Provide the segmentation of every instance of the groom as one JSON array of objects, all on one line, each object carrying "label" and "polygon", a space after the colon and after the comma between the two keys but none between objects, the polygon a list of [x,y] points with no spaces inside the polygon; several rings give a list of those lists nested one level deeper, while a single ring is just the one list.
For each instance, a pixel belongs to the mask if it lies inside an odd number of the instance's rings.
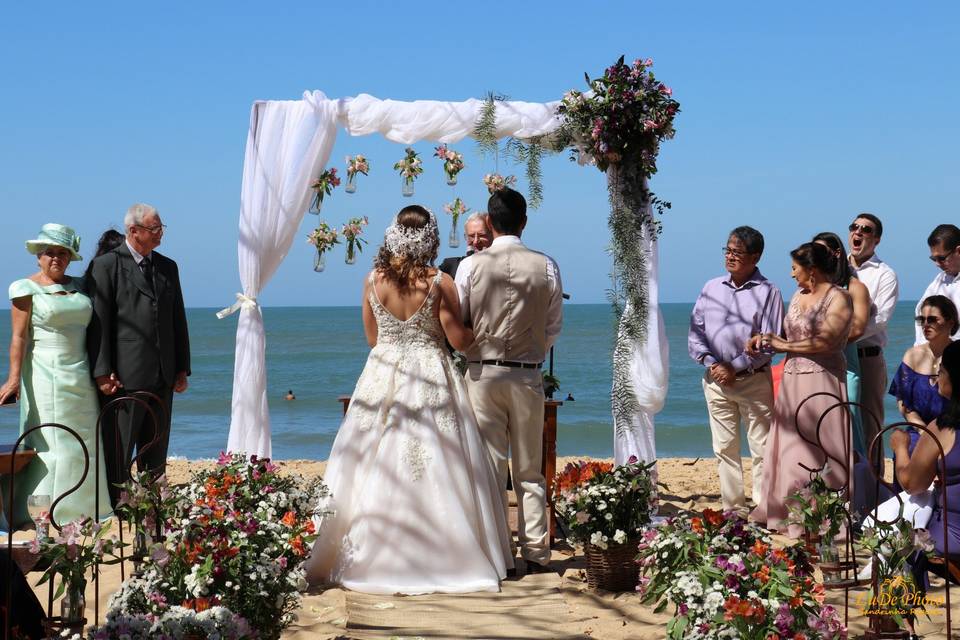
[{"label": "groom", "polygon": [[493,241],[489,248],[464,258],[457,271],[456,280],[464,322],[473,327],[477,339],[465,353],[469,363],[466,383],[479,425],[495,465],[506,509],[506,495],[508,454],[518,506],[518,537],[528,574],[546,571],[550,556],[547,521],[545,479],[541,472],[544,396],[542,384],[541,365],[560,331],[562,320],[562,289],[558,266],[552,258],[523,246],[520,237],[527,221],[525,199],[517,192],[507,188],[496,192],[489,198],[488,209]]}]

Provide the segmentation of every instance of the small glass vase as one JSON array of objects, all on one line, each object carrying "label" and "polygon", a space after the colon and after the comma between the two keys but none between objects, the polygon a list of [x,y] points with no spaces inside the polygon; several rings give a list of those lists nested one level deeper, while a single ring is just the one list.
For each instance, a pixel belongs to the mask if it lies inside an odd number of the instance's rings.
[{"label": "small glass vase", "polygon": [[345,188],[345,192],[351,194],[357,192],[356,173],[348,173],[347,182]]},{"label": "small glass vase", "polygon": [[146,533],[141,531],[137,531],[134,536],[131,559],[134,565],[134,570],[138,571],[141,564],[148,554],[148,541]]},{"label": "small glass vase", "polygon": [[402,188],[401,192],[402,196],[407,197],[412,197],[414,194],[414,180],[411,178],[402,178]]},{"label": "small glass vase", "polygon": [[323,199],[323,195],[321,191],[318,191],[314,197],[310,206],[308,210],[308,213],[319,215],[321,211]]},{"label": "small glass vase", "polygon": [[449,186],[456,186],[457,184],[457,174],[447,174],[446,184]]},{"label": "small glass vase", "polygon": [[352,241],[348,243],[346,249],[345,263],[352,266],[356,261],[356,253],[354,244]]},{"label": "small glass vase", "polygon": [[448,246],[451,248],[455,248],[459,247],[460,243],[460,236],[458,226],[458,221],[454,217],[448,240]]},{"label": "small glass vase", "polygon": [[60,603],[61,615],[61,620],[64,625],[71,625],[83,622],[86,605],[85,598],[85,590],[86,584],[84,580],[83,582],[68,584]]},{"label": "small glass vase", "polygon": [[316,272],[324,272],[326,265],[326,259],[325,252],[321,251],[317,251],[314,256],[313,270]]}]

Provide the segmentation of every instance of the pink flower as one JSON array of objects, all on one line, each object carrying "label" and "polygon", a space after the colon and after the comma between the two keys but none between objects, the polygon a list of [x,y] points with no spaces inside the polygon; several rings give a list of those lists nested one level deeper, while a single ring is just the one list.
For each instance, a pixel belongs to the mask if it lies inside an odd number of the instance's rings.
[{"label": "pink flower", "polygon": [[644,130],[651,130],[655,129],[659,126],[658,125],[655,121],[649,120],[645,120],[643,124],[644,124]]},{"label": "pink flower", "polygon": [[643,61],[643,66],[648,67],[652,67],[654,63],[653,62],[652,58],[648,58]]},{"label": "pink flower", "polygon": [[631,455],[628,459],[627,463],[630,464],[634,464],[638,462],[638,457],[635,455]]},{"label": "pink flower", "polygon": [[231,460],[231,457],[229,453],[221,451],[217,460],[217,465],[224,466],[230,464]]},{"label": "pink flower", "polygon": [[660,90],[660,92],[664,94],[664,95],[671,96],[673,92],[672,88],[661,85]]}]

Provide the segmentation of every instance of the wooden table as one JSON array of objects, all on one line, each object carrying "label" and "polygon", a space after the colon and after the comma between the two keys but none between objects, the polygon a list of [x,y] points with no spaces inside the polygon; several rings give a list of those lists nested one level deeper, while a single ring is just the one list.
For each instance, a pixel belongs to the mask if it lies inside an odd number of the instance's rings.
[{"label": "wooden table", "polygon": [[[556,519],[554,509],[554,480],[556,473],[557,412],[557,408],[561,406],[564,402],[545,398],[544,407],[544,424],[542,440],[542,458],[541,469],[546,481],[546,494],[550,541],[552,546],[556,533]],[[351,395],[340,395],[337,399],[342,405],[344,416],[348,410],[351,399]]]}]

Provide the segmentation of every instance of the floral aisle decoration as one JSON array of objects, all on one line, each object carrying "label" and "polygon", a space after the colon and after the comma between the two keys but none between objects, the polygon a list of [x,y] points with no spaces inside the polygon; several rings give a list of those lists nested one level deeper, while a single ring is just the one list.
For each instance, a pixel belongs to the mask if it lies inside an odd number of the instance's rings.
[{"label": "floral aisle decoration", "polygon": [[341,181],[337,174],[336,168],[331,168],[323,171],[317,179],[310,187],[316,192],[309,210],[310,213],[319,214],[321,210],[322,204],[325,196],[331,194],[334,188],[340,185]]},{"label": "floral aisle decoration", "polygon": [[47,567],[37,585],[60,578],[54,598],[62,596],[61,604],[61,623],[66,627],[84,624],[85,592],[88,573],[95,564],[112,564],[119,561],[114,554],[120,548],[116,536],[108,535],[108,528],[88,518],[83,518],[65,524],[57,535],[40,540],[36,539],[30,544],[32,553],[40,555]]},{"label": "floral aisle decoration", "polygon": [[325,269],[326,260],[325,255],[327,251],[335,245],[339,243],[338,232],[335,228],[330,227],[326,222],[320,221],[316,229],[307,235],[307,241],[315,247],[316,251],[314,258],[314,271],[321,272]]},{"label": "floral aisle decoration", "polygon": [[435,148],[434,156],[442,160],[444,172],[447,180],[447,185],[454,186],[457,184],[457,176],[459,172],[463,170],[465,166],[462,153],[457,152],[452,149],[448,148],[444,143]]},{"label": "floral aisle decoration", "polygon": [[506,177],[494,172],[493,174],[487,174],[483,177],[483,181],[488,190],[491,195],[497,191],[501,190],[508,187],[513,187],[516,183],[516,178],[512,175]]},{"label": "floral aisle decoration", "polygon": [[368,218],[365,216],[362,217],[355,217],[348,220],[341,230],[341,234],[346,244],[346,253],[345,262],[348,264],[354,264],[356,260],[356,252],[362,252],[362,245],[368,242],[362,237],[363,229],[368,223]]},{"label": "floral aisle decoration", "polygon": [[569,464],[558,476],[556,482],[558,494],[555,504],[567,541],[583,546],[588,560],[587,578],[589,586],[612,591],[630,589],[636,584],[637,567],[633,560],[642,531],[651,521],[651,514],[657,509],[655,483],[651,474],[652,464],[640,463],[634,456],[628,464],[615,467],[582,462]]},{"label": "floral aisle decoration", "polygon": [[738,638],[745,640],[830,639],[847,638],[847,631],[836,608],[824,604],[825,593],[823,585],[816,582],[804,549],[800,546],[775,548],[767,532],[732,512],[723,513],[707,509],[701,514],[680,514],[645,532],[639,547],[641,574],[638,590],[644,603],[653,605],[658,613],[672,603],[676,612],[666,628],[666,637],[675,640]]},{"label": "floral aisle decoration", "polygon": [[315,535],[312,517],[323,513],[322,504],[329,494],[320,480],[307,484],[301,477],[281,475],[279,466],[255,456],[221,454],[215,468],[195,474],[190,483],[175,490],[176,502],[165,520],[166,541],[152,545],[140,575],[125,582],[109,608],[106,627],[90,631],[90,638],[125,638],[122,629],[142,629],[142,635],[130,633],[130,640],[156,638],[168,628],[180,628],[182,636],[175,633],[170,637],[197,637],[182,631],[189,626],[215,630],[226,638],[254,638],[276,640],[293,621],[301,602],[300,588],[306,587],[303,564]]},{"label": "floral aisle decoration", "polygon": [[909,520],[901,518],[893,522],[873,521],[863,528],[858,545],[873,556],[872,586],[860,608],[870,617],[870,628],[879,631],[902,629],[907,618],[912,618],[923,611],[923,605],[928,602],[936,607],[942,607],[944,603],[925,598],[921,592],[922,585],[918,583],[909,563],[920,555],[931,555],[935,548],[928,530],[915,528]]},{"label": "floral aisle decoration", "polygon": [[801,526],[804,531],[804,538],[809,552],[818,554],[821,562],[827,565],[834,565],[839,562],[839,556],[835,540],[850,517],[844,491],[832,490],[818,472],[813,476],[808,484],[787,496],[788,516],[788,523]]},{"label": "floral aisle decoration", "polygon": [[650,58],[626,64],[622,55],[601,77],[592,80],[586,76],[589,91],[570,90],[562,99],[557,113],[563,122],[555,144],[559,146],[571,146],[579,156],[593,162],[599,170],[606,173],[611,210],[608,222],[611,233],[614,263],[611,299],[619,323],[613,357],[612,409],[617,434],[633,428],[633,418],[640,413],[641,407],[633,389],[630,369],[635,351],[645,343],[648,317],[647,256],[643,237],[654,241],[661,228],[652,211],[662,214],[671,205],[656,198],[647,188],[647,181],[657,170],[656,162],[661,142],[675,136],[674,119],[679,110],[679,103],[672,97],[673,91],[654,77]]},{"label": "floral aisle decoration", "polygon": [[406,147],[404,158],[394,164],[394,169],[400,172],[402,180],[402,195],[405,197],[412,197],[414,193],[414,182],[417,177],[423,173],[422,162],[417,152],[412,147]]},{"label": "floral aisle decoration", "polygon": [[347,156],[346,160],[347,168],[347,184],[345,187],[345,193],[355,193],[357,189],[356,180],[357,174],[368,175],[370,166],[368,160],[362,155],[359,154],[353,157]]},{"label": "floral aisle decoration", "polygon": [[458,225],[459,218],[469,212],[469,209],[464,201],[460,197],[456,197],[452,202],[445,204],[443,208],[446,213],[451,216],[452,224],[448,240],[449,247],[454,248],[458,247],[460,242],[460,237]]}]

